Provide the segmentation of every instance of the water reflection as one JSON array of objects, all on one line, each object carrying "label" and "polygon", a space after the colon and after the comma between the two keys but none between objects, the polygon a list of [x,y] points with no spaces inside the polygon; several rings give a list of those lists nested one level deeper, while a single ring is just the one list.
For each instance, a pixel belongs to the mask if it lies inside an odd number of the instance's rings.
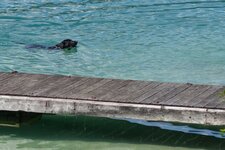
[{"label": "water reflection", "polygon": [[[128,121],[132,123],[135,123],[140,124],[145,126],[154,127],[160,127],[158,128],[174,131],[179,131],[185,133],[189,133],[196,134],[200,135],[213,136],[217,138],[224,138],[225,140],[225,135],[219,131],[210,130],[208,129],[204,129],[203,126],[198,126],[198,128],[189,127],[188,125],[175,125],[171,123],[161,122],[150,122],[142,120],[129,119],[125,119]],[[219,127],[216,128],[219,129]],[[197,126],[196,124],[195,126]]]},{"label": "water reflection", "polygon": [[[219,132],[207,129],[200,129],[184,126],[173,125],[169,123],[155,122],[147,122],[135,120],[115,120],[107,118],[84,117],[80,116],[79,117],[67,116],[49,116],[45,115],[39,123],[31,126],[23,126],[20,128],[0,128],[0,141],[9,146],[11,141],[17,142],[16,147],[25,148],[41,148],[39,147],[49,148],[54,145],[58,148],[68,148],[80,146],[80,149],[94,149],[90,146],[96,145],[99,149],[110,149],[109,145],[117,147],[119,150],[122,147],[126,149],[167,149],[179,147],[178,150],[193,149],[205,149],[209,150],[222,149],[225,145],[224,136],[219,134]],[[85,147],[84,145],[89,145],[89,147]]]}]

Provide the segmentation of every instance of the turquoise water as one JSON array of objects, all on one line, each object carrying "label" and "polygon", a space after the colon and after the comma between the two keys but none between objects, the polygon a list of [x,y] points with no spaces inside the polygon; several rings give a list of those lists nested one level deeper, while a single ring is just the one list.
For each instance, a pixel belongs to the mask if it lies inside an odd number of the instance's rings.
[{"label": "turquoise water", "polygon": [[[106,77],[129,79],[200,83],[225,84],[225,53],[224,49],[225,45],[225,18],[224,1],[184,0],[116,0],[112,1],[106,0],[52,0],[48,1],[38,0],[25,0],[17,2],[13,0],[1,0],[0,7],[0,59],[1,63],[0,70],[4,71],[17,70],[23,72],[75,75]],[[25,44],[17,44],[19,43],[53,45],[67,38],[77,39],[80,42],[76,52],[51,51],[41,50],[29,50],[25,49]]]},{"label": "turquoise water", "polygon": [[[75,75],[129,79],[163,81],[174,82],[188,82],[206,84],[225,84],[225,8],[225,1],[221,0],[139,0],[26,0],[17,1],[11,0],[1,0],[0,5],[0,71],[8,71],[16,70],[20,72]],[[38,124],[18,129],[0,128],[0,149],[36,149],[40,148],[47,149],[62,149],[122,149],[161,149],[217,149],[225,149],[224,136],[218,134],[218,128],[194,133],[189,130],[181,129],[169,123],[169,130],[159,128],[161,123],[154,126],[138,122],[134,123],[125,121],[118,121],[110,119],[104,119],[80,117],[76,118],[52,117],[45,116]],[[38,49],[25,49],[26,45],[33,44],[39,44],[51,46],[66,38],[70,38],[79,41],[77,49],[70,51],[63,51],[57,50],[53,51]],[[88,126],[84,125],[85,120],[90,120]],[[174,128],[179,131],[169,131]]]}]

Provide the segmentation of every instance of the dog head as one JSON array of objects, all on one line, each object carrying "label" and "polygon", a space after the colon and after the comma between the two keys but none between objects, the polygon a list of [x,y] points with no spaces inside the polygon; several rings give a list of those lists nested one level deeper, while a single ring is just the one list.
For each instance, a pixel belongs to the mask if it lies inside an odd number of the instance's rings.
[{"label": "dog head", "polygon": [[68,47],[68,49],[76,47],[76,46],[78,42],[76,41],[74,41],[70,39],[66,39],[64,40],[60,43],[55,46],[58,47],[62,49],[67,49]]}]

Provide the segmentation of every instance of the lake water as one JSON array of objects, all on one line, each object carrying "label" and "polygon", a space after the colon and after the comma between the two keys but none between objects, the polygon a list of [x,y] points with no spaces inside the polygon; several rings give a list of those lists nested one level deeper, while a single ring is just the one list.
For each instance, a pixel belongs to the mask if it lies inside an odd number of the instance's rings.
[{"label": "lake water", "polygon": [[[21,72],[88,76],[157,81],[202,83],[200,84],[225,84],[225,1],[221,0],[108,0],[24,0],[17,1],[11,0],[1,0],[0,5],[0,71],[8,72],[15,70]],[[214,150],[225,149],[225,142],[224,135],[218,132],[220,128],[204,127],[194,127],[156,122],[146,122],[134,120],[120,120],[101,118],[53,116],[44,116],[40,122],[32,126],[25,126],[19,129],[5,128],[0,128],[0,149],[59,149],[80,149],[137,150],[141,149],[166,150],[210,149]],[[79,41],[77,49],[71,51],[32,49],[25,49],[26,45],[37,44],[51,46],[67,38]]]}]

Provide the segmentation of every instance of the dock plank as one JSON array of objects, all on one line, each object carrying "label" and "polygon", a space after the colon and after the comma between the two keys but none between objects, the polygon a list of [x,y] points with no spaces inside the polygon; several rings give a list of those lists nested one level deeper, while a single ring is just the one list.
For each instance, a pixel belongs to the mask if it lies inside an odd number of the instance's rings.
[{"label": "dock plank", "polygon": [[160,84],[156,87],[155,88],[151,88],[145,93],[135,99],[135,102],[139,103],[147,99],[148,99],[149,100],[145,101],[147,103],[151,103],[151,99],[149,99],[148,98],[158,93],[160,93],[160,91],[164,89],[173,88],[174,84],[172,83],[162,83]]},{"label": "dock plank", "polygon": [[126,102],[134,103],[138,103],[136,100],[137,98],[150,91],[149,90],[149,89],[153,89],[159,86],[161,83],[157,82],[149,82],[149,84],[148,84],[142,88],[141,88],[138,90],[137,90],[126,96],[125,96],[124,100],[128,101]]},{"label": "dock plank", "polygon": [[45,85],[46,81],[52,78],[52,76],[48,76],[38,75],[36,77],[32,76],[31,78],[26,80],[22,82],[20,86],[16,86],[18,87],[14,90],[13,91],[12,93],[18,95],[24,95],[28,96],[36,90]]},{"label": "dock plank", "polygon": [[16,77],[16,74],[10,73],[11,74],[4,73],[2,75],[1,73],[0,82],[0,83],[5,84],[3,83],[8,82],[3,80],[11,80],[11,77],[12,79],[15,75]]},{"label": "dock plank", "polygon": [[[77,81],[70,83],[72,84],[68,86],[63,89],[61,88],[59,86],[57,91],[60,91],[54,94],[55,93],[51,93],[52,96],[53,94],[57,97],[64,98],[62,97],[67,98],[72,98],[66,93],[72,93],[72,90],[77,89],[79,89],[79,87],[83,87],[85,84],[86,83],[90,81],[92,79],[88,78],[82,78],[79,80],[75,80]],[[59,90],[61,89],[61,91]]]},{"label": "dock plank", "polygon": [[118,94],[114,96],[114,99],[117,101],[122,101],[127,102],[131,100],[132,98],[136,96],[137,98],[138,92],[139,92],[143,89],[151,84],[152,86],[153,82],[139,81],[140,82],[133,81],[129,83],[128,84],[128,85],[124,87],[120,88],[119,93],[116,93]]},{"label": "dock plank", "polygon": [[[156,104],[172,106],[177,105],[177,106],[200,107],[208,106],[211,107],[217,107],[215,106],[221,103],[215,97],[215,93],[221,90],[222,86],[195,85],[189,84],[165,83],[147,81],[123,80],[113,79],[92,78],[84,77],[53,75],[24,74],[24,73],[1,73],[0,78],[4,76],[4,80],[0,80],[0,84],[3,85],[0,89],[0,94],[19,95],[26,95],[44,97],[86,99],[97,101],[127,102],[129,103],[144,104]],[[212,97],[217,103],[212,103],[211,101]]]},{"label": "dock plank", "polygon": [[45,79],[49,77],[46,75],[42,76],[44,75],[36,74],[32,74],[32,75],[27,77],[26,79],[21,82],[19,86],[14,85],[16,86],[10,91],[7,92],[11,92],[16,95],[21,95],[26,94],[27,91],[31,89],[40,82],[44,80],[47,80]]},{"label": "dock plank", "polygon": [[174,97],[165,101],[164,100],[164,104],[169,105],[173,105],[171,106],[178,105],[178,102],[180,106],[183,106],[184,101],[191,99],[197,96],[206,90],[207,90],[208,87],[207,87],[203,85],[193,85],[189,87],[185,90],[181,92]]},{"label": "dock plank", "polygon": [[0,88],[0,93],[12,93],[12,90],[18,86],[21,86],[21,83],[29,78],[29,75],[25,74],[19,74],[21,75],[15,74],[12,75],[8,78],[2,81],[1,84],[2,88]]},{"label": "dock plank", "polygon": [[[63,87],[61,84],[61,87],[56,83],[57,85],[56,87],[54,83],[51,83],[50,79],[48,84],[45,89],[40,89],[40,91],[36,92],[39,96],[44,95],[46,97],[52,97],[51,95],[55,95],[53,97],[59,97],[57,98],[63,97],[62,94],[63,94],[74,88],[75,88],[81,85],[89,79],[85,78],[82,78],[76,77],[68,80],[69,83],[64,85]],[[61,80],[59,79],[52,79],[55,80],[54,82],[57,82],[57,80]],[[55,89],[55,91],[52,90]],[[49,91],[51,92],[48,92]]]},{"label": "dock plank", "polygon": [[209,89],[210,89],[210,86],[202,86],[202,87],[194,92],[191,93],[191,96],[186,96],[185,98],[181,98],[177,101],[172,104],[176,103],[175,104],[177,105],[186,106],[188,105],[189,107],[189,102],[193,99],[195,99],[202,96],[204,93],[205,92]]},{"label": "dock plank", "polygon": [[[113,79],[113,80],[108,82],[108,84],[103,85],[91,91],[86,93],[85,95],[88,96],[85,98],[99,101],[101,101],[100,97],[104,96],[105,95],[109,92],[113,92],[112,91],[124,86],[125,84],[126,86],[127,82],[123,80],[121,80]],[[109,100],[107,101],[113,101],[113,99]]]},{"label": "dock plank", "polygon": [[4,80],[4,78],[8,78],[16,74],[12,73],[0,73],[0,81]]},{"label": "dock plank", "polygon": [[92,98],[96,99],[96,97],[92,96],[92,94],[90,93],[92,93],[97,89],[101,89],[101,88],[106,86],[113,81],[111,80],[113,79],[104,79],[100,80],[94,83],[90,86],[86,86],[85,88],[79,89],[77,90],[80,90],[76,92],[76,93],[72,91],[70,91],[74,93],[69,96],[71,96],[82,99],[92,99]]},{"label": "dock plank", "polygon": [[86,95],[85,94],[94,90],[102,86],[103,86],[108,83],[112,81],[112,79],[104,79],[100,80],[100,81],[95,83],[91,86],[87,87],[86,88],[81,90],[76,96],[79,97],[86,97]]},{"label": "dock plank", "polygon": [[166,94],[165,95],[160,97],[154,101],[156,104],[165,105],[167,102],[168,101],[176,96],[180,93],[184,91],[190,87],[192,85],[190,84],[184,84],[178,88],[176,88],[170,92]]},{"label": "dock plank", "polygon": [[195,103],[195,107],[200,107],[202,108],[207,106],[209,108],[216,108],[217,103],[219,103],[216,101],[220,101],[221,98],[220,95],[221,92],[224,91],[224,88],[220,88],[213,93],[204,99],[200,99],[202,100],[200,101],[196,104]]},{"label": "dock plank", "polygon": [[225,90],[222,88],[221,88],[214,93],[205,99],[201,99],[203,100],[197,104],[196,105],[196,106],[204,108],[204,107],[211,108],[217,108],[218,104],[221,104],[219,103],[223,104],[221,102],[223,102],[223,96],[221,96],[221,92]]},{"label": "dock plank", "polygon": [[4,80],[5,78],[9,78],[9,74],[5,73],[0,73],[0,81]]},{"label": "dock plank", "polygon": [[[221,109],[225,108],[225,98],[221,98],[223,99],[217,100],[217,103],[213,103],[216,104],[216,107],[214,108]],[[206,106],[208,106],[207,104]]]},{"label": "dock plank", "polygon": [[72,87],[71,85],[75,83],[76,82],[80,81],[83,78],[79,77],[72,77],[74,78],[68,77],[64,77],[59,80],[56,80],[53,84],[52,83],[50,87],[44,90],[39,92],[39,95],[42,95],[48,97],[52,97],[57,94],[62,93],[62,90],[68,88],[68,87]]},{"label": "dock plank", "polygon": [[210,102],[204,105],[203,107],[204,109],[204,107],[213,109],[220,108],[224,108],[225,105],[223,104],[225,103],[224,99],[220,98],[212,98]]},{"label": "dock plank", "polygon": [[25,92],[25,95],[38,96],[42,96],[38,93],[42,93],[41,92],[46,90],[50,88],[51,88],[55,81],[56,82],[58,80],[62,79],[61,78],[60,76],[50,76],[48,77],[44,80],[43,80],[40,82],[36,84],[34,84],[34,86],[29,89]]},{"label": "dock plank", "polygon": [[16,73],[0,73],[0,110],[15,111],[28,111],[40,113],[70,114],[93,115],[107,117],[117,117],[152,120],[173,121],[177,122],[194,123],[206,124],[225,125],[225,96],[220,93],[224,93],[225,86],[218,85],[201,85],[185,83],[169,83],[150,81],[124,80],[118,79],[111,79],[73,76],[51,75]]},{"label": "dock plank", "polygon": [[146,98],[139,102],[141,103],[156,104],[155,101],[160,97],[164,96],[172,91],[177,88],[181,86],[180,84],[170,83],[169,86],[166,86],[163,88],[157,93],[154,93],[156,94],[150,96]]},{"label": "dock plank", "polygon": [[206,98],[213,94],[217,92],[223,87],[221,86],[210,86],[210,88],[200,95],[196,97],[191,99],[192,100],[186,101],[185,100],[184,105],[194,107],[195,105],[196,107],[198,103],[199,104],[202,100],[208,99]]},{"label": "dock plank", "polygon": [[129,84],[130,84],[134,81],[129,80],[124,82],[123,83],[120,87],[119,85],[118,88],[116,88],[113,90],[108,91],[107,93],[98,97],[100,100],[103,99],[101,100],[114,99],[112,100],[116,101],[115,97],[120,94],[122,94],[121,90],[122,88],[126,88],[127,89]]},{"label": "dock plank", "polygon": [[87,88],[94,85],[95,84],[101,81],[103,79],[97,78],[94,78],[86,80],[83,84],[82,84],[74,88],[72,88],[68,91],[64,93],[61,94],[62,97],[66,97],[70,98],[73,97],[71,98],[75,97],[76,98],[79,92],[86,89]]}]

